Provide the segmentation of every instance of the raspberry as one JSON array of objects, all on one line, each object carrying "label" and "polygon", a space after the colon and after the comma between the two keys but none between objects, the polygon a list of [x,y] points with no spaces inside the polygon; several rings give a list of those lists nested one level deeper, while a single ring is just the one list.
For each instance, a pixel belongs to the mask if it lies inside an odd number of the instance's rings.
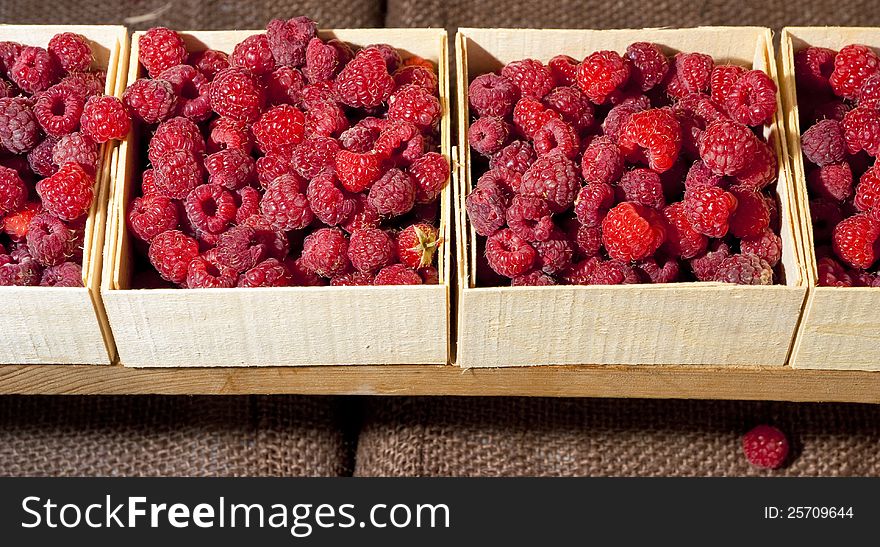
[{"label": "raspberry", "polygon": [[132,112],[145,122],[151,124],[160,122],[171,117],[177,106],[177,98],[170,83],[163,80],[158,80],[142,78],[128,85],[123,94],[123,102]]},{"label": "raspberry", "polygon": [[667,237],[662,247],[663,251],[672,256],[688,259],[698,256],[706,251],[708,243],[706,236],[694,230],[687,218],[684,202],[676,202],[664,208],[663,213],[666,219]]},{"label": "raspberry", "polygon": [[75,232],[67,227],[62,221],[47,213],[43,213],[34,217],[30,222],[26,239],[29,253],[38,262],[43,266],[54,266],[64,262],[73,255],[77,244]]},{"label": "raspberry", "polygon": [[595,137],[584,151],[581,165],[583,178],[589,184],[597,183],[606,184],[612,184],[619,180],[623,171],[624,162],[620,149],[617,144],[607,137]]},{"label": "raspberry", "polygon": [[690,167],[685,180],[685,188],[688,190],[700,187],[719,186],[723,184],[725,180],[722,176],[714,174],[701,160],[697,160]]},{"label": "raspberry", "polygon": [[48,51],[56,60],[59,66],[66,72],[80,71],[84,71],[89,69],[93,60],[91,48],[88,42],[83,36],[69,32],[57,34],[51,38],[48,44]]},{"label": "raspberry", "polygon": [[824,119],[832,119],[841,121],[845,115],[850,109],[850,106],[841,100],[836,99],[821,103],[810,111],[809,106],[806,104],[802,111],[802,117],[810,123]]},{"label": "raspberry", "polygon": [[605,183],[595,182],[581,188],[575,202],[574,210],[578,220],[581,224],[587,227],[596,227],[600,226],[602,221],[610,208],[614,206],[615,202],[614,189],[609,185]]},{"label": "raspberry", "polygon": [[493,169],[500,167],[508,168],[520,173],[524,173],[532,164],[538,158],[531,144],[526,141],[514,141],[497,152],[490,160],[490,167]]},{"label": "raspberry", "polygon": [[232,148],[238,148],[249,154],[252,148],[252,138],[247,123],[229,118],[221,117],[213,121],[210,126],[210,132],[207,143],[207,150],[212,153],[220,150]]},{"label": "raspberry", "polygon": [[815,93],[824,93],[832,90],[829,79],[834,69],[836,52],[827,48],[809,47],[795,53],[794,58],[795,75],[798,88],[804,91],[811,91]]},{"label": "raspberry", "polygon": [[334,102],[321,102],[310,106],[306,114],[305,131],[307,135],[322,136],[339,136],[343,132],[349,128],[349,122],[343,109]]},{"label": "raspberry", "polygon": [[80,265],[72,262],[64,262],[56,266],[52,266],[47,268],[43,271],[39,285],[50,287],[84,287],[82,271]]},{"label": "raspberry", "polygon": [[267,258],[271,252],[266,235],[262,235],[258,229],[250,226],[241,225],[233,227],[220,235],[216,247],[216,263],[224,267],[229,268],[238,273],[246,271]]},{"label": "raspberry", "polygon": [[511,281],[511,286],[547,286],[556,285],[556,281],[554,278],[539,270],[533,270],[529,272],[515,277]]},{"label": "raspberry", "polygon": [[261,262],[252,268],[243,273],[238,281],[237,287],[280,287],[291,286],[294,281],[294,277],[287,266],[283,263],[274,258],[270,258]]},{"label": "raspberry", "polygon": [[466,206],[468,217],[476,233],[483,236],[490,236],[502,228],[506,222],[506,212],[507,206],[503,191],[497,184],[489,183],[473,190],[466,198]]},{"label": "raspberry", "polygon": [[410,123],[402,120],[393,120],[384,126],[375,144],[374,151],[384,158],[389,159],[396,165],[404,165],[423,155],[425,148],[425,139],[420,130]]},{"label": "raspberry", "polygon": [[415,204],[416,186],[412,178],[409,174],[398,169],[389,169],[380,179],[376,181],[370,189],[368,196],[370,202],[379,214],[387,216],[398,216],[409,212]]},{"label": "raspberry", "polygon": [[82,131],[98,143],[103,143],[113,139],[122,139],[129,133],[131,121],[121,100],[111,96],[93,96],[86,101],[81,118]]},{"label": "raspberry", "polygon": [[189,263],[198,255],[198,243],[192,238],[177,230],[168,230],[153,238],[150,244],[148,256],[151,263],[163,279],[175,283],[181,283],[186,280]]},{"label": "raspberry", "polygon": [[211,112],[209,95],[210,85],[206,76],[190,65],[177,65],[162,72],[159,78],[170,83],[175,94],[178,98],[176,110],[178,115],[182,115],[197,121],[206,119]]},{"label": "raspberry", "polygon": [[229,62],[228,55],[221,51],[211,49],[207,49],[202,51],[191,53],[188,58],[187,64],[193,66],[203,74],[210,80],[220,71],[229,67]]},{"label": "raspberry", "polygon": [[690,265],[695,276],[700,281],[713,281],[719,265],[722,261],[730,256],[730,247],[725,243],[721,241],[716,241],[706,253],[691,260]]},{"label": "raspberry", "polygon": [[724,102],[725,108],[733,120],[750,126],[756,126],[765,124],[771,121],[776,111],[777,103],[776,95],[777,89],[776,85],[770,77],[761,70],[751,70],[742,75],[731,88]]},{"label": "raspberry", "polygon": [[667,259],[661,265],[654,258],[649,258],[637,264],[637,273],[642,274],[642,277],[646,277],[652,283],[658,284],[667,283],[672,283],[678,281],[680,277],[680,265],[676,259]]},{"label": "raspberry", "polygon": [[838,257],[851,266],[856,268],[869,269],[878,258],[878,237],[880,237],[880,223],[865,214],[857,214],[840,222],[834,229],[832,242],[834,251]]},{"label": "raspberry", "polygon": [[849,111],[844,116],[842,123],[847,150],[851,155],[863,150],[873,157],[880,151],[880,112],[873,109],[859,107]]},{"label": "raspberry", "polygon": [[306,17],[296,17],[287,20],[273,19],[267,25],[267,33],[268,43],[275,61],[280,65],[299,67],[306,63],[306,53],[308,44],[317,35],[317,24],[312,20]]},{"label": "raspberry", "polygon": [[575,250],[574,242],[566,239],[564,234],[557,232],[546,241],[536,241],[531,243],[537,253],[536,265],[542,271],[547,274],[556,274],[564,271],[571,267]]},{"label": "raspberry", "polygon": [[771,268],[775,267],[781,259],[782,255],[782,242],[780,237],[767,228],[759,234],[753,237],[744,238],[740,243],[741,250],[743,254],[752,254],[766,261]]},{"label": "raspberry", "polygon": [[733,187],[729,191],[736,199],[737,205],[732,217],[729,222],[729,231],[736,238],[743,238],[756,237],[769,227],[770,219],[770,212],[763,196],[759,193],[747,188]]},{"label": "raspberry", "polygon": [[669,70],[669,62],[660,48],[656,44],[645,42],[636,42],[627,47],[625,57],[631,62],[631,81],[643,91],[648,91],[662,82]]},{"label": "raspberry", "polygon": [[619,145],[624,154],[632,154],[643,148],[647,154],[649,166],[654,170],[661,173],[669,169],[674,165],[681,147],[681,128],[677,119],[670,109],[650,109],[634,113],[626,124],[619,138]]},{"label": "raspberry", "polygon": [[600,285],[612,285],[641,283],[642,281],[634,269],[629,265],[617,260],[600,261],[596,261],[592,274],[589,280],[589,284]]},{"label": "raspberry", "polygon": [[38,47],[24,47],[16,58],[8,73],[9,78],[22,90],[31,94],[45,90],[60,79],[61,71],[56,59],[45,49]]},{"label": "raspberry", "polygon": [[402,264],[393,264],[382,269],[375,277],[372,284],[378,286],[397,285],[419,285],[424,283],[418,273]]},{"label": "raspberry", "polygon": [[149,242],[161,233],[178,228],[179,212],[177,205],[167,197],[156,195],[149,195],[137,198],[132,202],[128,217],[128,224],[135,236],[144,241]]},{"label": "raspberry", "polygon": [[301,99],[302,91],[306,85],[305,77],[299,70],[288,66],[283,66],[278,68],[266,77],[266,95],[267,101],[271,104],[289,104],[296,105],[300,103]]},{"label": "raspberry", "polygon": [[495,168],[489,170],[480,177],[477,182],[477,187],[482,187],[489,183],[496,185],[504,192],[505,197],[509,198],[514,193],[519,192],[521,185],[522,177],[518,172],[504,168]]},{"label": "raspberry", "polygon": [[869,47],[862,45],[848,45],[841,49],[837,54],[834,60],[834,69],[829,78],[832,89],[836,95],[849,99],[857,99],[859,90],[866,79],[876,73],[880,72],[880,57]]},{"label": "raspberry", "polygon": [[0,41],[0,75],[6,76],[24,47],[24,46],[16,42],[4,41]]},{"label": "raspberry", "polygon": [[192,190],[187,196],[184,203],[186,212],[190,222],[198,231],[218,234],[226,230],[229,225],[235,220],[237,209],[235,199],[231,193],[218,184],[203,184]]},{"label": "raspberry", "polygon": [[497,153],[504,147],[508,140],[510,135],[510,127],[508,123],[501,118],[495,117],[482,117],[473,122],[468,130],[468,142],[472,149],[485,156],[491,156]]},{"label": "raspberry", "polygon": [[298,181],[301,177],[295,172],[292,160],[292,150],[288,149],[279,149],[257,159],[255,166],[259,183],[264,188],[268,187],[271,182],[283,175],[295,175]]},{"label": "raspberry", "polygon": [[299,93],[300,98],[299,102],[303,107],[307,109],[321,103],[335,103],[340,102],[336,88],[336,83],[325,81],[304,86]]},{"label": "raspberry", "polygon": [[849,287],[855,286],[853,280],[844,267],[831,257],[824,257],[819,259],[817,264],[818,276],[818,286]]},{"label": "raspberry", "polygon": [[721,106],[711,98],[700,94],[689,94],[682,98],[673,106],[673,110],[677,116],[682,127],[682,148],[685,154],[690,158],[698,157],[698,147],[703,132],[708,124],[718,119],[727,117]]},{"label": "raspberry", "polygon": [[347,256],[349,243],[343,232],[336,228],[322,228],[314,232],[305,238],[303,245],[302,260],[305,268],[323,277],[332,278],[345,272],[351,265]]},{"label": "raspberry", "polygon": [[873,209],[880,201],[880,170],[874,167],[872,167],[861,176],[859,183],[856,189],[856,194],[854,200],[855,207],[860,211],[867,212]]},{"label": "raspberry", "polygon": [[307,197],[301,193],[301,184],[298,178],[293,175],[282,175],[274,180],[267,188],[260,202],[260,211],[275,229],[285,231],[305,229],[314,219],[314,214],[310,208]]},{"label": "raspberry", "polygon": [[243,122],[255,122],[259,117],[265,103],[265,93],[259,80],[248,70],[237,67],[230,67],[217,74],[212,82],[210,93],[210,99],[213,110],[221,116],[225,116]]},{"label": "raspberry", "polygon": [[208,174],[208,183],[220,185],[231,190],[236,190],[242,188],[254,179],[255,163],[252,157],[240,149],[233,148],[219,151],[206,157],[204,163]]},{"label": "raspberry", "polygon": [[333,277],[330,282],[330,286],[372,286],[375,278],[375,274],[355,271],[346,273]]},{"label": "raspberry", "polygon": [[591,129],[595,121],[595,113],[593,105],[585,95],[576,87],[557,87],[543,98],[543,103],[548,107],[559,113],[563,120],[575,128],[579,133]]},{"label": "raspberry", "polygon": [[681,98],[690,93],[699,93],[709,90],[711,81],[711,74],[714,68],[714,61],[711,56],[699,53],[677,53],[674,58],[666,82],[666,91],[669,96],[675,98]]},{"label": "raspberry", "polygon": [[305,67],[304,72],[309,82],[314,83],[321,81],[331,80],[353,56],[351,49],[344,43],[334,39],[325,43],[319,38],[312,38],[308,43],[305,53]]},{"label": "raspberry", "polygon": [[36,98],[33,105],[33,113],[39,123],[48,135],[59,137],[75,131],[79,126],[85,100],[83,96],[69,88],[56,85],[39,94]]},{"label": "raspberry", "polygon": [[735,175],[745,170],[754,156],[758,141],[756,137],[747,126],[728,120],[720,119],[713,122],[707,127],[699,144],[700,157],[706,166],[713,172],[720,175]]},{"label": "raspberry", "polygon": [[437,95],[438,91],[438,78],[432,69],[420,66],[404,66],[395,71],[393,76],[395,83],[398,88],[407,85],[414,85],[422,87],[432,94]]},{"label": "raspberry", "polygon": [[66,163],[53,175],[44,179],[37,183],[36,190],[42,201],[43,207],[52,214],[63,220],[72,221],[88,213],[93,197],[94,178],[87,173],[78,163]]},{"label": "raspberry", "polygon": [[789,443],[783,432],[776,428],[768,425],[759,425],[744,435],[742,441],[743,451],[749,463],[757,467],[767,469],[777,469],[785,463],[789,453]]},{"label": "raspberry", "polygon": [[0,214],[15,212],[23,208],[26,202],[28,195],[28,188],[15,170],[5,167],[0,167]]},{"label": "raspberry", "polygon": [[362,192],[371,186],[382,175],[381,160],[376,153],[357,153],[346,150],[340,150],[335,159],[336,172],[344,188],[351,192]]},{"label": "raspberry", "polygon": [[556,83],[550,69],[537,60],[533,59],[524,59],[511,62],[502,68],[501,75],[506,78],[516,86],[521,96],[537,99],[541,99],[555,87]]},{"label": "raspberry", "polygon": [[492,74],[483,74],[474,79],[469,86],[468,91],[470,108],[480,117],[493,116],[504,117],[510,114],[519,98],[519,90],[515,84],[503,76]]},{"label": "raspberry", "polygon": [[429,152],[414,161],[410,166],[408,171],[416,184],[416,203],[432,203],[442,191],[448,182],[450,175],[449,163],[444,156],[435,152]]},{"label": "raspberry", "polygon": [[750,163],[741,171],[734,176],[735,179],[739,185],[744,186],[760,191],[776,179],[778,166],[776,155],[775,151],[771,149],[768,144],[760,140],[756,140],[754,154]]},{"label": "raspberry", "polygon": [[265,153],[284,147],[298,144],[303,140],[305,131],[305,118],[302,112],[292,106],[284,104],[273,107],[262,114],[257,122],[253,124],[251,128],[259,149]]},{"label": "raspberry", "polygon": [[248,37],[236,44],[231,55],[229,57],[230,65],[236,67],[244,68],[256,75],[261,76],[272,72],[275,68],[275,61],[266,34],[255,34]]},{"label": "raspberry", "polygon": [[356,108],[366,108],[378,106],[387,100],[394,89],[394,81],[389,72],[380,51],[364,49],[359,52],[342,70],[336,78],[336,88],[342,102]]},{"label": "raspberry", "polygon": [[28,255],[17,257],[14,255],[0,255],[0,286],[37,286],[41,279],[41,273],[39,264]]},{"label": "raspberry", "polygon": [[555,227],[552,218],[549,204],[542,199],[535,197],[515,196],[506,212],[506,218],[508,226],[515,234],[529,242],[544,241],[549,239]]},{"label": "raspberry", "polygon": [[859,90],[857,106],[877,109],[880,105],[880,71],[867,78],[864,82]]},{"label": "raspberry", "polygon": [[388,98],[388,110],[386,116],[388,120],[404,120],[412,123],[422,130],[428,130],[438,125],[442,112],[438,98],[422,87],[414,85],[409,85],[398,89]]},{"label": "raspberry", "polygon": [[212,250],[203,255],[194,257],[188,265],[186,279],[186,287],[191,289],[208,288],[230,288],[235,287],[238,279],[238,273],[233,269],[222,265],[217,262],[217,252]]},{"label": "raspberry", "polygon": [[22,154],[28,152],[39,143],[39,126],[28,100],[20,97],[14,98],[0,98],[0,145],[13,154]]},{"label": "raspberry", "polygon": [[175,31],[162,27],[153,27],[139,38],[139,62],[144,66],[151,78],[156,78],[161,72],[175,65],[183,64],[187,56],[186,48],[182,39]]},{"label": "raspberry", "polygon": [[154,166],[154,177],[157,190],[164,195],[173,199],[183,199],[195,188],[203,183],[204,179],[203,167],[192,152],[183,150],[165,153]]},{"label": "raspberry", "polygon": [[573,264],[569,269],[562,273],[562,277],[568,285],[587,285],[592,284],[595,272],[602,258],[595,256]]},{"label": "raspberry", "polygon": [[586,57],[578,67],[577,74],[577,83],[591,101],[597,104],[605,103],[609,95],[624,87],[630,76],[630,65],[618,53],[611,51],[598,51]]},{"label": "raspberry", "polygon": [[665,240],[665,229],[662,224],[662,220],[658,214],[652,210],[636,203],[624,202],[610,209],[602,223],[603,242],[608,253],[611,258],[627,261],[632,260],[640,260],[653,254]]},{"label": "raspberry", "polygon": [[14,241],[23,241],[27,234],[29,224],[31,219],[42,211],[41,205],[36,202],[28,202],[17,212],[7,214],[4,218],[0,218],[0,228]]},{"label": "raspberry", "polygon": [[57,166],[53,161],[53,154],[58,141],[55,137],[48,136],[29,152],[27,156],[28,163],[32,171],[37,175],[44,177],[50,176],[57,171]]},{"label": "raspberry", "polygon": [[755,255],[736,254],[722,260],[718,265],[713,281],[745,285],[771,285],[773,281],[773,273],[768,263]]},{"label": "raspberry", "polygon": [[609,111],[602,125],[604,135],[612,141],[617,142],[623,129],[627,124],[634,113],[646,110],[641,105],[633,104],[622,104],[614,107]]},{"label": "raspberry", "polygon": [[551,59],[547,64],[555,82],[560,86],[571,86],[576,85],[577,79],[577,71],[578,61],[567,55],[557,55]]},{"label": "raspberry", "polygon": [[388,44],[382,43],[365,46],[363,50],[379,52],[385,62],[389,74],[395,72],[401,65],[403,61],[401,56],[397,49]]},{"label": "raspberry", "polygon": [[818,196],[839,201],[844,201],[853,195],[853,176],[849,164],[845,163],[830,164],[817,168],[810,172],[807,179],[810,191]]},{"label": "raspberry", "polygon": [[730,221],[737,208],[737,200],[735,196],[719,187],[700,187],[687,192],[684,199],[686,216],[694,230],[709,237],[720,238],[727,234]]},{"label": "raspberry", "polygon": [[354,231],[351,235],[347,251],[349,260],[355,269],[363,273],[374,273],[392,263],[395,258],[395,245],[393,239],[383,230],[376,228],[362,228]]},{"label": "raspberry", "polygon": [[342,133],[339,139],[342,147],[353,152],[361,153],[365,153],[372,150],[379,136],[382,129],[386,125],[385,120],[368,117],[360,121],[350,128]]},{"label": "raspberry", "polygon": [[513,116],[513,121],[516,127],[522,134],[530,139],[533,139],[538,130],[542,128],[546,122],[553,118],[559,118],[560,116],[557,112],[544,106],[544,105],[535,99],[523,98],[515,105]]},{"label": "raspberry", "polygon": [[660,177],[656,172],[649,169],[641,168],[636,168],[623,174],[618,185],[624,193],[626,200],[657,209],[662,209],[665,204],[665,200],[663,192],[663,186]]},{"label": "raspberry", "polygon": [[532,269],[538,257],[537,252],[528,242],[518,236],[511,229],[503,229],[488,237],[485,250],[486,258],[491,268],[500,275],[511,278],[521,275]]},{"label": "raspberry", "polygon": [[311,210],[320,221],[330,226],[334,226],[343,223],[353,215],[357,207],[356,201],[339,188],[337,179],[331,171],[326,171],[313,178],[308,185],[307,194]]},{"label": "raspberry", "polygon": [[541,157],[522,175],[522,182],[519,190],[522,195],[539,197],[547,200],[554,213],[563,211],[571,206],[580,187],[580,182],[575,165],[573,162],[560,153],[556,152]]},{"label": "raspberry", "polygon": [[166,121],[160,124],[150,140],[148,151],[148,159],[154,164],[159,163],[164,155],[171,152],[190,152],[198,157],[205,152],[206,145],[197,125],[189,119],[182,117],[177,117]]},{"label": "raspberry", "polygon": [[298,173],[307,179],[312,179],[327,168],[333,169],[335,165],[335,158],[340,149],[339,142],[333,138],[321,136],[310,136],[294,149],[292,155],[293,166]]},{"label": "raspberry", "polygon": [[570,159],[574,159],[580,153],[580,144],[578,134],[572,126],[557,118],[551,118],[539,129],[534,133],[534,147],[539,156],[543,156],[558,151]]},{"label": "raspberry", "polygon": [[719,104],[725,104],[727,98],[738,81],[748,70],[738,65],[720,65],[713,68],[710,78],[710,97]]},{"label": "raspberry", "polygon": [[801,140],[804,156],[811,162],[820,166],[843,161],[846,151],[843,128],[839,121],[826,119],[819,122],[811,127],[802,135]]},{"label": "raspberry", "polygon": [[99,159],[99,147],[88,137],[77,132],[62,137],[57,143],[54,148],[52,159],[55,164],[60,166],[68,162],[73,162],[77,163],[88,173],[93,175],[96,171]]}]

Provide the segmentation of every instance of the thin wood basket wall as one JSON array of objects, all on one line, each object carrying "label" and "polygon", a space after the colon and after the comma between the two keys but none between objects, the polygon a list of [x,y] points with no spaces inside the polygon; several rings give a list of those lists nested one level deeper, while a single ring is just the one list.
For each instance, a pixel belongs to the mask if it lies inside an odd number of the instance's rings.
[{"label": "thin wood basket wall", "polygon": [[[102,293],[122,364],[135,367],[408,364],[446,364],[449,358],[449,306],[451,254],[451,223],[452,183],[441,195],[441,233],[446,241],[439,256],[440,284],[431,286],[379,287],[318,287],[131,290],[132,248],[126,225],[126,208],[139,175],[136,134],[120,146],[120,159],[113,187]],[[334,37],[359,46],[382,42],[396,46],[405,55],[418,55],[437,63],[443,117],[441,123],[441,153],[451,158],[451,139],[447,41],[446,31],[438,29],[348,29],[321,31],[321,37]],[[228,52],[245,37],[263,31],[191,31],[182,33],[190,51],[212,48]],[[128,75],[129,83],[139,77],[138,40],[141,33],[133,34]]]},{"label": "thin wood basket wall", "polygon": [[683,283],[664,285],[512,287],[477,287],[475,282],[476,238],[466,219],[464,198],[471,188],[470,153],[465,136],[469,121],[467,89],[470,80],[481,73],[497,70],[507,62],[530,57],[546,62],[555,55],[568,54],[579,59],[596,50],[611,49],[622,53],[632,41],[653,41],[673,51],[698,51],[712,55],[718,62],[730,62],[763,70],[777,78],[770,29],[754,27],[709,27],[692,29],[571,30],[460,29],[456,39],[457,88],[460,160],[457,222],[458,260],[458,363],[463,367],[519,366],[549,364],[642,364],[785,365],[806,294],[807,279],[801,249],[801,235],[792,180],[787,167],[781,105],[767,133],[780,159],[777,192],[781,207],[784,285],[756,287],[714,283]]},{"label": "thin wood basket wall", "polygon": [[[94,191],[95,197],[86,222],[83,257],[83,288],[27,287],[0,287],[0,301],[4,311],[0,316],[0,364],[109,364],[115,351],[112,337],[100,297],[101,267],[110,180],[116,158],[117,142],[102,144]],[[94,67],[107,71],[105,94],[120,96],[124,88],[129,35],[123,26],[31,25],[0,25],[0,40],[19,42],[28,45],[45,47],[56,33],[73,32],[83,35],[90,43],[95,58]]]}]

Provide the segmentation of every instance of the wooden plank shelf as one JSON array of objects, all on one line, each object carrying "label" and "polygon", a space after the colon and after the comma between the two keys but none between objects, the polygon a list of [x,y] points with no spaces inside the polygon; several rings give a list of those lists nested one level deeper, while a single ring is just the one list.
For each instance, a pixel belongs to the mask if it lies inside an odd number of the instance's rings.
[{"label": "wooden plank shelf", "polygon": [[115,366],[57,365],[0,365],[0,394],[159,394],[182,395],[216,394],[221,395],[267,394],[534,396],[571,397],[723,399],[798,401],[822,401],[880,403],[880,372],[801,370],[779,367],[611,366],[587,365],[465,370],[449,365],[348,366],[138,369]]}]

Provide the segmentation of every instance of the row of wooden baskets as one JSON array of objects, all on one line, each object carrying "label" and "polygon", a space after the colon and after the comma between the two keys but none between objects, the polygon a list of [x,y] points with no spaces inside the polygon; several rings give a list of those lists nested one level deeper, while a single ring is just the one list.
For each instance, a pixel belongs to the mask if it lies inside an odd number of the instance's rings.
[{"label": "row of wooden baskets", "polygon": [[[571,364],[675,364],[735,366],[751,365],[880,370],[880,288],[816,288],[816,269],[800,146],[797,107],[793,76],[793,52],[810,44],[838,49],[851,42],[880,47],[880,29],[832,28],[784,28],[779,55],[775,54],[770,29],[755,27],[636,30],[537,30],[461,29],[455,40],[457,101],[450,100],[447,32],[435,29],[371,29],[322,31],[357,45],[384,42],[438,63],[443,110],[441,147],[453,164],[453,181],[442,196],[441,229],[446,241],[439,260],[439,286],[378,287],[300,287],[268,289],[131,290],[132,243],[126,229],[125,210],[136,181],[136,134],[104,151],[97,201],[88,221],[84,270],[85,288],[0,288],[0,362],[31,364],[109,364],[117,360],[127,366],[261,366],[455,363],[465,367]],[[780,84],[780,109],[768,132],[780,158],[778,195],[781,205],[784,285],[754,287],[712,283],[653,285],[489,288],[475,287],[475,235],[466,222],[463,203],[471,184],[469,151],[466,141],[468,80],[513,60],[530,57],[546,61],[560,53],[579,58],[599,49],[623,50],[630,42],[655,41],[671,51],[701,51],[721,60],[767,71]],[[118,95],[139,75],[136,33],[130,40],[124,28],[104,26],[64,27],[92,40],[98,61],[108,69],[107,93]],[[183,33],[191,50],[211,48],[227,51],[252,31],[195,31]],[[0,39],[43,45],[62,27],[0,26]],[[453,147],[451,115],[457,105],[458,141]]]}]

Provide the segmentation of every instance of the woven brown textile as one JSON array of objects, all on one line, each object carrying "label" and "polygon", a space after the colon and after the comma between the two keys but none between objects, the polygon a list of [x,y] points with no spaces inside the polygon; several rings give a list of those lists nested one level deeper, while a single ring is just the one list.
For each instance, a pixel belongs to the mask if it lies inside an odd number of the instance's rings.
[{"label": "woven brown textile", "polygon": [[0,476],[333,476],[350,474],[353,466],[354,437],[345,419],[347,401],[339,398],[311,397],[0,397]]},{"label": "woven brown textile", "polygon": [[[813,476],[880,475],[880,406],[738,402],[499,398],[387,398],[368,401],[357,453],[355,475],[363,476],[655,476],[806,475]],[[740,436],[755,424],[772,422],[787,432],[795,447],[796,456],[788,467],[775,473],[754,469],[745,461],[740,449]]]},{"label": "woven brown textile", "polygon": [[703,25],[756,25],[777,28],[796,25],[869,26],[880,24],[880,12],[874,0],[805,0],[796,2],[789,0],[748,0],[742,1],[720,0],[697,1],[683,0],[612,1],[604,0],[569,1],[509,0],[388,0],[386,25],[390,27],[449,27],[604,28],[684,27]]},{"label": "woven brown textile", "polygon": [[343,3],[316,0],[296,1],[274,0],[126,0],[119,1],[93,0],[64,1],[54,0],[3,0],[0,4],[0,21],[7,23],[32,24],[123,24],[137,30],[159,25],[184,30],[232,29],[248,29],[263,28],[267,21],[275,17],[289,17],[305,15],[317,20],[323,28],[379,27],[383,25],[383,2],[379,0],[347,0]]}]

